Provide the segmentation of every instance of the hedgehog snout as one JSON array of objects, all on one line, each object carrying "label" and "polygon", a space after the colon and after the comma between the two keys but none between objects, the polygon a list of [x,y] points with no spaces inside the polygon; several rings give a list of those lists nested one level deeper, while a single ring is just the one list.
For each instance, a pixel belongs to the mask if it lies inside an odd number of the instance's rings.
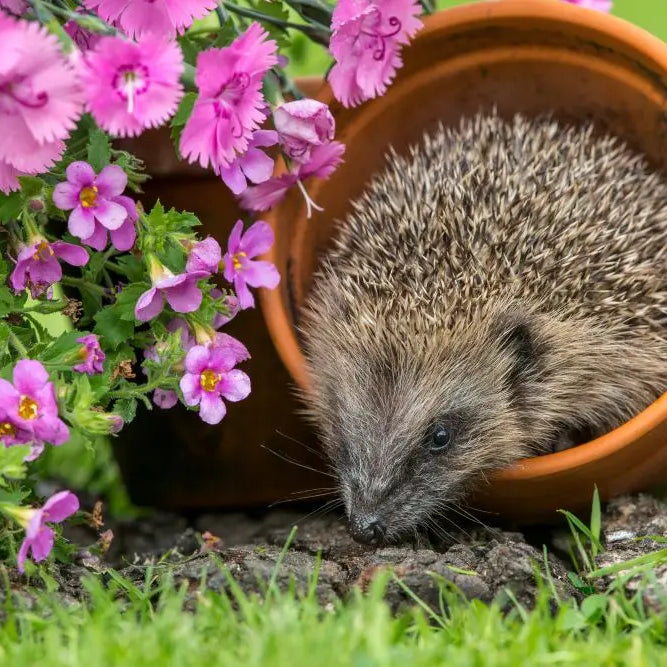
[{"label": "hedgehog snout", "polygon": [[386,534],[386,524],[380,516],[373,514],[351,514],[349,525],[351,536],[358,542],[374,546],[382,543]]}]

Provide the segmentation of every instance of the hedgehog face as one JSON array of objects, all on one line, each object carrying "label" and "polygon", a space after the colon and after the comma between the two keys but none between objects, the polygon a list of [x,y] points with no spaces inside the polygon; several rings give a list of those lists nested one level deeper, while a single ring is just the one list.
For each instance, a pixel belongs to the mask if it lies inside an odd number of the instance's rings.
[{"label": "hedgehog face", "polygon": [[425,527],[437,528],[438,520],[459,502],[472,483],[486,472],[510,463],[521,455],[518,449],[525,440],[521,425],[522,416],[516,408],[508,378],[517,362],[517,356],[496,338],[482,345],[465,341],[452,345],[433,345],[426,349],[392,349],[379,355],[356,356],[353,366],[341,362],[320,367],[336,368],[336,377],[327,385],[333,388],[318,403],[327,412],[318,421],[326,425],[324,436],[338,475],[352,534],[359,541],[372,544],[395,541]]},{"label": "hedgehog face", "polygon": [[396,541],[422,528],[438,528],[439,520],[453,511],[473,484],[487,472],[508,465],[526,454],[526,406],[522,402],[534,367],[536,350],[529,325],[503,317],[481,326],[471,335],[451,336],[445,333],[411,345],[383,334],[380,345],[372,345],[367,337],[359,347],[342,349],[333,341],[318,350],[319,365],[312,370],[319,387],[313,413],[336,470],[353,537],[361,542],[373,544]]}]

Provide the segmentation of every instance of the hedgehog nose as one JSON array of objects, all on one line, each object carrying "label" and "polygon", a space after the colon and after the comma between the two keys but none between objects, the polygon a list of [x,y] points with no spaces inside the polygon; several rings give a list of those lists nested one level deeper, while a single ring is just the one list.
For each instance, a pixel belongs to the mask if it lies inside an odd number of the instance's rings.
[{"label": "hedgehog nose", "polygon": [[386,526],[380,518],[376,517],[353,517],[350,521],[350,532],[355,540],[364,544],[377,545],[382,542],[386,533]]}]

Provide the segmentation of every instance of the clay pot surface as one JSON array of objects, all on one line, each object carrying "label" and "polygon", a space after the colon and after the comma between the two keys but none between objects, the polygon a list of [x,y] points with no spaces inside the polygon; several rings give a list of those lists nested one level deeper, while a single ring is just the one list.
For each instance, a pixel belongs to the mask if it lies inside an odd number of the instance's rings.
[{"label": "clay pot surface", "polygon": [[[346,161],[329,180],[310,183],[311,196],[325,210],[306,220],[304,203],[296,189],[266,217],[275,229],[277,242],[266,258],[276,264],[284,278],[278,290],[261,293],[262,305],[271,336],[282,359],[297,384],[307,392],[309,384],[297,332],[299,309],[306,297],[319,256],[330,245],[338,220],[344,218],[372,175],[382,169],[389,145],[401,153],[439,123],[456,126],[462,117],[494,108],[505,118],[519,112],[531,116],[548,113],[571,124],[592,120],[600,130],[615,134],[646,155],[655,167],[667,173],[667,46],[641,29],[617,18],[554,0],[505,0],[474,3],[444,11],[428,18],[412,45],[404,50],[404,65],[387,94],[356,109],[344,109],[334,99],[328,86],[322,87],[317,97],[330,105],[337,122],[337,137],[347,145]],[[609,434],[571,450],[524,460],[493,475],[473,500],[480,508],[522,521],[546,520],[559,508],[580,509],[589,507],[594,484],[604,497],[645,488],[667,477],[667,393],[635,418]]]}]

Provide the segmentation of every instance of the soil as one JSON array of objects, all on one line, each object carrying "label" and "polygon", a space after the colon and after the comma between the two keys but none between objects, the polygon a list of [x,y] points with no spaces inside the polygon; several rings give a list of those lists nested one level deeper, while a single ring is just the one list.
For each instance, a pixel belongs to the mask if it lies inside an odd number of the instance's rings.
[{"label": "soil", "polygon": [[[293,585],[298,593],[307,594],[316,568],[320,568],[314,595],[324,604],[346,597],[355,586],[365,590],[380,571],[391,570],[416,595],[431,606],[438,608],[440,581],[452,582],[465,597],[510,604],[512,597],[530,608],[539,588],[538,577],[555,589],[561,599],[581,595],[569,581],[568,572],[573,569],[562,547],[566,535],[563,529],[519,532],[469,525],[452,534],[447,542],[424,542],[375,549],[357,544],[349,536],[341,517],[317,513],[304,517],[304,512],[275,510],[259,514],[231,513],[202,515],[189,518],[167,514],[155,514],[145,518],[108,524],[101,530],[111,529],[114,536],[108,551],[101,557],[83,549],[69,565],[53,565],[51,572],[64,604],[74,604],[86,595],[80,579],[95,572],[108,581],[110,567],[142,586],[149,566],[158,574],[169,571],[177,585],[187,582],[191,605],[203,583],[208,590],[228,590],[230,573],[245,592],[263,595],[273,575],[280,590]],[[666,547],[652,539],[635,539],[644,536],[667,536],[667,505],[650,495],[623,496],[609,503],[603,514],[603,539],[606,549],[596,560],[599,568]],[[657,609],[667,596],[667,564],[657,567],[651,585],[642,591],[647,605]],[[9,577],[13,593],[30,603],[34,589],[42,584],[11,571]],[[386,597],[394,609],[412,602],[404,587],[392,578]],[[68,528],[69,537],[76,544],[92,544],[99,532],[83,525]],[[639,578],[627,578],[622,582],[630,594],[637,589]],[[547,571],[542,544],[548,548]],[[285,550],[293,525],[298,527]],[[597,586],[610,582],[605,577]]]}]

